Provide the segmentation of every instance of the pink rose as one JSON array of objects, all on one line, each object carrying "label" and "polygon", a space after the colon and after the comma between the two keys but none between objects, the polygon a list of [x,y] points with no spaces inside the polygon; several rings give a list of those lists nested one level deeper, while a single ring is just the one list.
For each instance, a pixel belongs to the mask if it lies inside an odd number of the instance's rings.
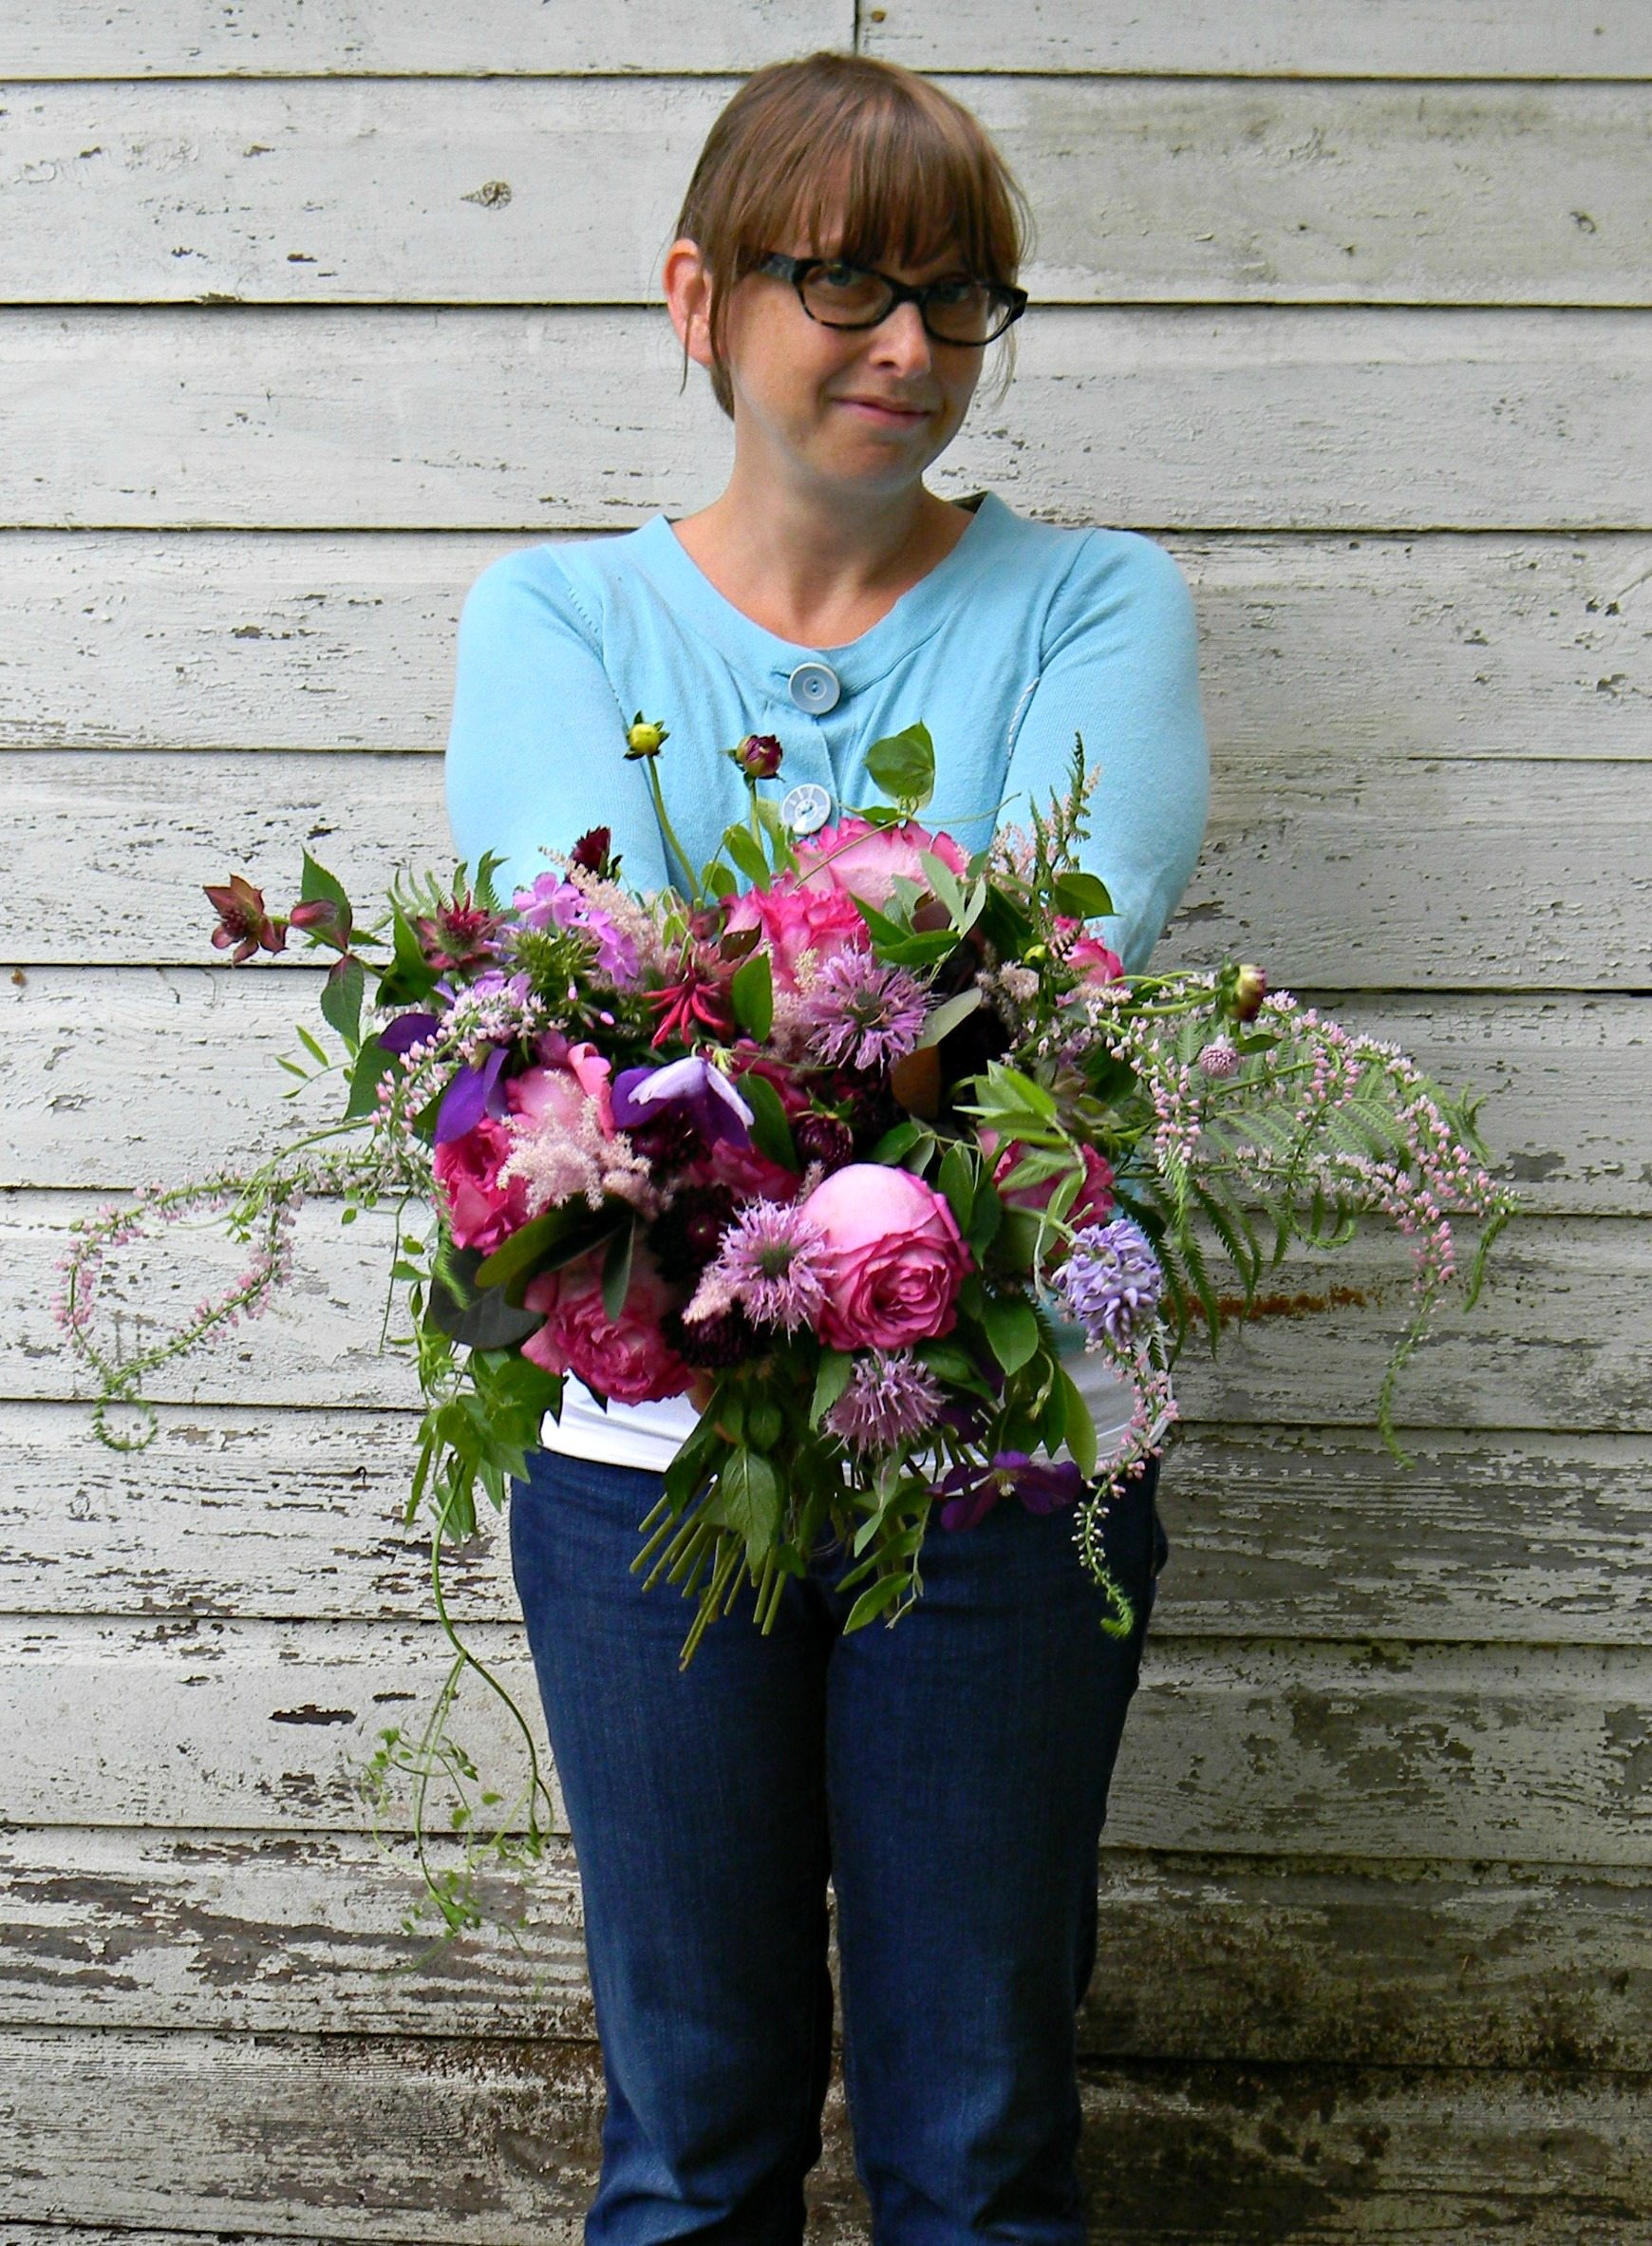
[{"label": "pink rose", "polygon": [[955,1297],[972,1261],[946,1199],[905,1169],[853,1162],[830,1175],[803,1203],[804,1212],[819,1226],[825,1241],[824,1274],[828,1299],[818,1331],[829,1347],[845,1350],[865,1347],[893,1349],[949,1331],[956,1321]]},{"label": "pink rose", "polygon": [[1118,979],[1124,972],[1121,958],[1098,938],[1082,932],[1083,923],[1065,916],[1057,916],[1054,926],[1067,966],[1085,982],[1104,983]]},{"label": "pink rose", "polygon": [[748,890],[729,904],[724,927],[729,932],[757,928],[769,952],[776,987],[784,991],[797,990],[797,962],[805,951],[815,953],[817,964],[849,950],[869,949],[870,936],[847,892],[820,878],[803,886],[791,874],[780,874],[771,888]]},{"label": "pink rose", "polygon": [[576,1128],[588,1099],[596,1101],[603,1136],[611,1137],[615,1129],[611,1102],[610,1061],[589,1041],[570,1044],[554,1031],[540,1043],[549,1065],[535,1067],[507,1082],[506,1097],[513,1115],[523,1115],[536,1122],[549,1114],[555,1123],[570,1130]]},{"label": "pink rose", "polygon": [[895,878],[903,876],[927,890],[928,884],[919,858],[920,851],[929,850],[958,876],[966,872],[967,857],[949,836],[930,833],[914,822],[880,828],[862,819],[850,817],[818,831],[795,847],[801,876],[810,876],[812,868],[819,868],[804,885],[813,889],[824,882],[882,911],[890,904]]},{"label": "pink rose", "polygon": [[450,1231],[456,1246],[490,1254],[527,1220],[525,1181],[516,1178],[503,1184],[498,1174],[516,1147],[512,1135],[503,1123],[485,1117],[467,1132],[435,1148],[433,1168],[437,1186],[446,1203]]},{"label": "pink rose", "polygon": [[[1106,1221],[1114,1207],[1114,1169],[1094,1148],[1079,1148],[1086,1177],[1066,1220],[1071,1226]],[[1060,1180],[1058,1177],[1004,1190],[1004,1182],[1029,1149],[1013,1140],[999,1153],[993,1166],[992,1181],[1005,1206],[1037,1213],[1047,1205]],[[988,1129],[979,1133],[983,1151],[992,1157],[999,1136]]]},{"label": "pink rose", "polygon": [[639,1243],[634,1252],[629,1286],[617,1321],[609,1319],[602,1301],[601,1256],[588,1256],[535,1278],[524,1291],[524,1307],[545,1313],[545,1324],[522,1343],[522,1353],[550,1373],[573,1373],[596,1395],[628,1404],[660,1400],[687,1392],[691,1371],[663,1337],[660,1321],[674,1302],[646,1249]]}]

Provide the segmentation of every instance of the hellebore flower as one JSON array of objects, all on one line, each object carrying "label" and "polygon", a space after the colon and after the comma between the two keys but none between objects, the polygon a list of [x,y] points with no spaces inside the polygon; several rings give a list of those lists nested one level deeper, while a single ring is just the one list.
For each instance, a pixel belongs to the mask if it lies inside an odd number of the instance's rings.
[{"label": "hellebore flower", "polygon": [[476,904],[470,892],[443,901],[434,915],[417,916],[412,925],[426,965],[438,974],[462,973],[478,968],[496,955],[497,948],[491,938],[498,924],[497,915]]},{"label": "hellebore flower", "polygon": [[753,1112],[725,1076],[698,1053],[658,1067],[641,1066],[621,1071],[611,1086],[615,1126],[624,1130],[648,1122],[667,1107],[677,1106],[688,1115],[708,1143],[749,1144]]},{"label": "hellebore flower", "polygon": [[499,1078],[510,1048],[496,1045],[480,1066],[467,1065],[455,1075],[443,1095],[436,1122],[435,1143],[440,1146],[464,1135],[487,1115],[498,1121],[507,1113],[506,1091]]},{"label": "hellebore flower", "polygon": [[957,1465],[933,1487],[932,1495],[943,1498],[940,1518],[943,1529],[957,1530],[977,1526],[1003,1496],[1017,1495],[1027,1511],[1043,1516],[1075,1504],[1086,1484],[1075,1462],[1035,1462],[1023,1451],[996,1452],[985,1465]]},{"label": "hellebore flower", "polygon": [[773,778],[779,772],[783,754],[782,744],[776,735],[746,735],[733,749],[726,753],[747,778],[754,781]]},{"label": "hellebore flower", "polygon": [[215,948],[221,950],[236,945],[232,963],[242,964],[261,947],[272,954],[284,949],[286,933],[284,924],[267,914],[262,892],[237,874],[233,876],[227,885],[203,885],[206,896],[220,918],[210,938]]}]

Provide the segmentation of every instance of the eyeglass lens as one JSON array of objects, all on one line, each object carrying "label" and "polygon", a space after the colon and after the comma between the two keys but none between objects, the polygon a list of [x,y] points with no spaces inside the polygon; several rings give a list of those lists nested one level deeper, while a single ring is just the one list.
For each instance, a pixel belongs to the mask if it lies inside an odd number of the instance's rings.
[{"label": "eyeglass lens", "polygon": [[[847,264],[817,265],[803,279],[804,300],[810,314],[824,324],[848,326],[873,325],[887,313],[894,299],[887,284],[874,274]],[[946,339],[970,343],[990,340],[1006,324],[1011,302],[990,285],[961,278],[937,286],[922,307],[926,327]]]}]

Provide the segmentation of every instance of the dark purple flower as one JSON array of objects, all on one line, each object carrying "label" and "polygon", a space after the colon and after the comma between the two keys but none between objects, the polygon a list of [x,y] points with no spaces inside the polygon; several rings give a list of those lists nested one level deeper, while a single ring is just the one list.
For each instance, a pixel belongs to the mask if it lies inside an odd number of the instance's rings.
[{"label": "dark purple flower", "polygon": [[677,1106],[689,1115],[708,1143],[749,1144],[753,1113],[726,1077],[698,1053],[660,1066],[640,1066],[621,1071],[612,1084],[612,1106],[615,1124],[622,1129],[650,1121],[666,1107]]},{"label": "dark purple flower", "polygon": [[979,1524],[1002,1497],[1014,1493],[1029,1512],[1044,1516],[1074,1505],[1085,1487],[1084,1479],[1075,1462],[1038,1462],[1020,1451],[996,1452],[985,1465],[961,1465],[952,1469],[934,1488],[933,1494],[944,1499],[939,1519],[945,1530],[963,1530]]},{"label": "dark purple flower", "polygon": [[463,1136],[487,1115],[497,1120],[506,1115],[505,1092],[499,1078],[510,1048],[496,1045],[479,1066],[466,1066],[458,1072],[445,1091],[436,1119],[435,1144],[441,1145]]},{"label": "dark purple flower", "polygon": [[747,777],[753,780],[773,778],[779,772],[783,754],[781,742],[775,735],[746,735],[736,747],[726,752]]},{"label": "dark purple flower", "polygon": [[378,1042],[383,1049],[397,1054],[404,1054],[413,1045],[426,1041],[435,1034],[440,1026],[439,1017],[426,1011],[408,1011],[397,1015],[378,1032]]}]

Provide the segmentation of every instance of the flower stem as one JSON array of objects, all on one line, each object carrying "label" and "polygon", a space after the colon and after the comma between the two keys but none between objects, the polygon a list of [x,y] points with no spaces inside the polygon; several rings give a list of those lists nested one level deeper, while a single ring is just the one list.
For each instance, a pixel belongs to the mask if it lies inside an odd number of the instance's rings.
[{"label": "flower stem", "polygon": [[647,769],[657,819],[668,853],[674,854],[683,868],[685,878],[685,895],[691,905],[699,902],[698,888],[693,869],[666,814],[656,761],[650,757],[647,762]]}]

